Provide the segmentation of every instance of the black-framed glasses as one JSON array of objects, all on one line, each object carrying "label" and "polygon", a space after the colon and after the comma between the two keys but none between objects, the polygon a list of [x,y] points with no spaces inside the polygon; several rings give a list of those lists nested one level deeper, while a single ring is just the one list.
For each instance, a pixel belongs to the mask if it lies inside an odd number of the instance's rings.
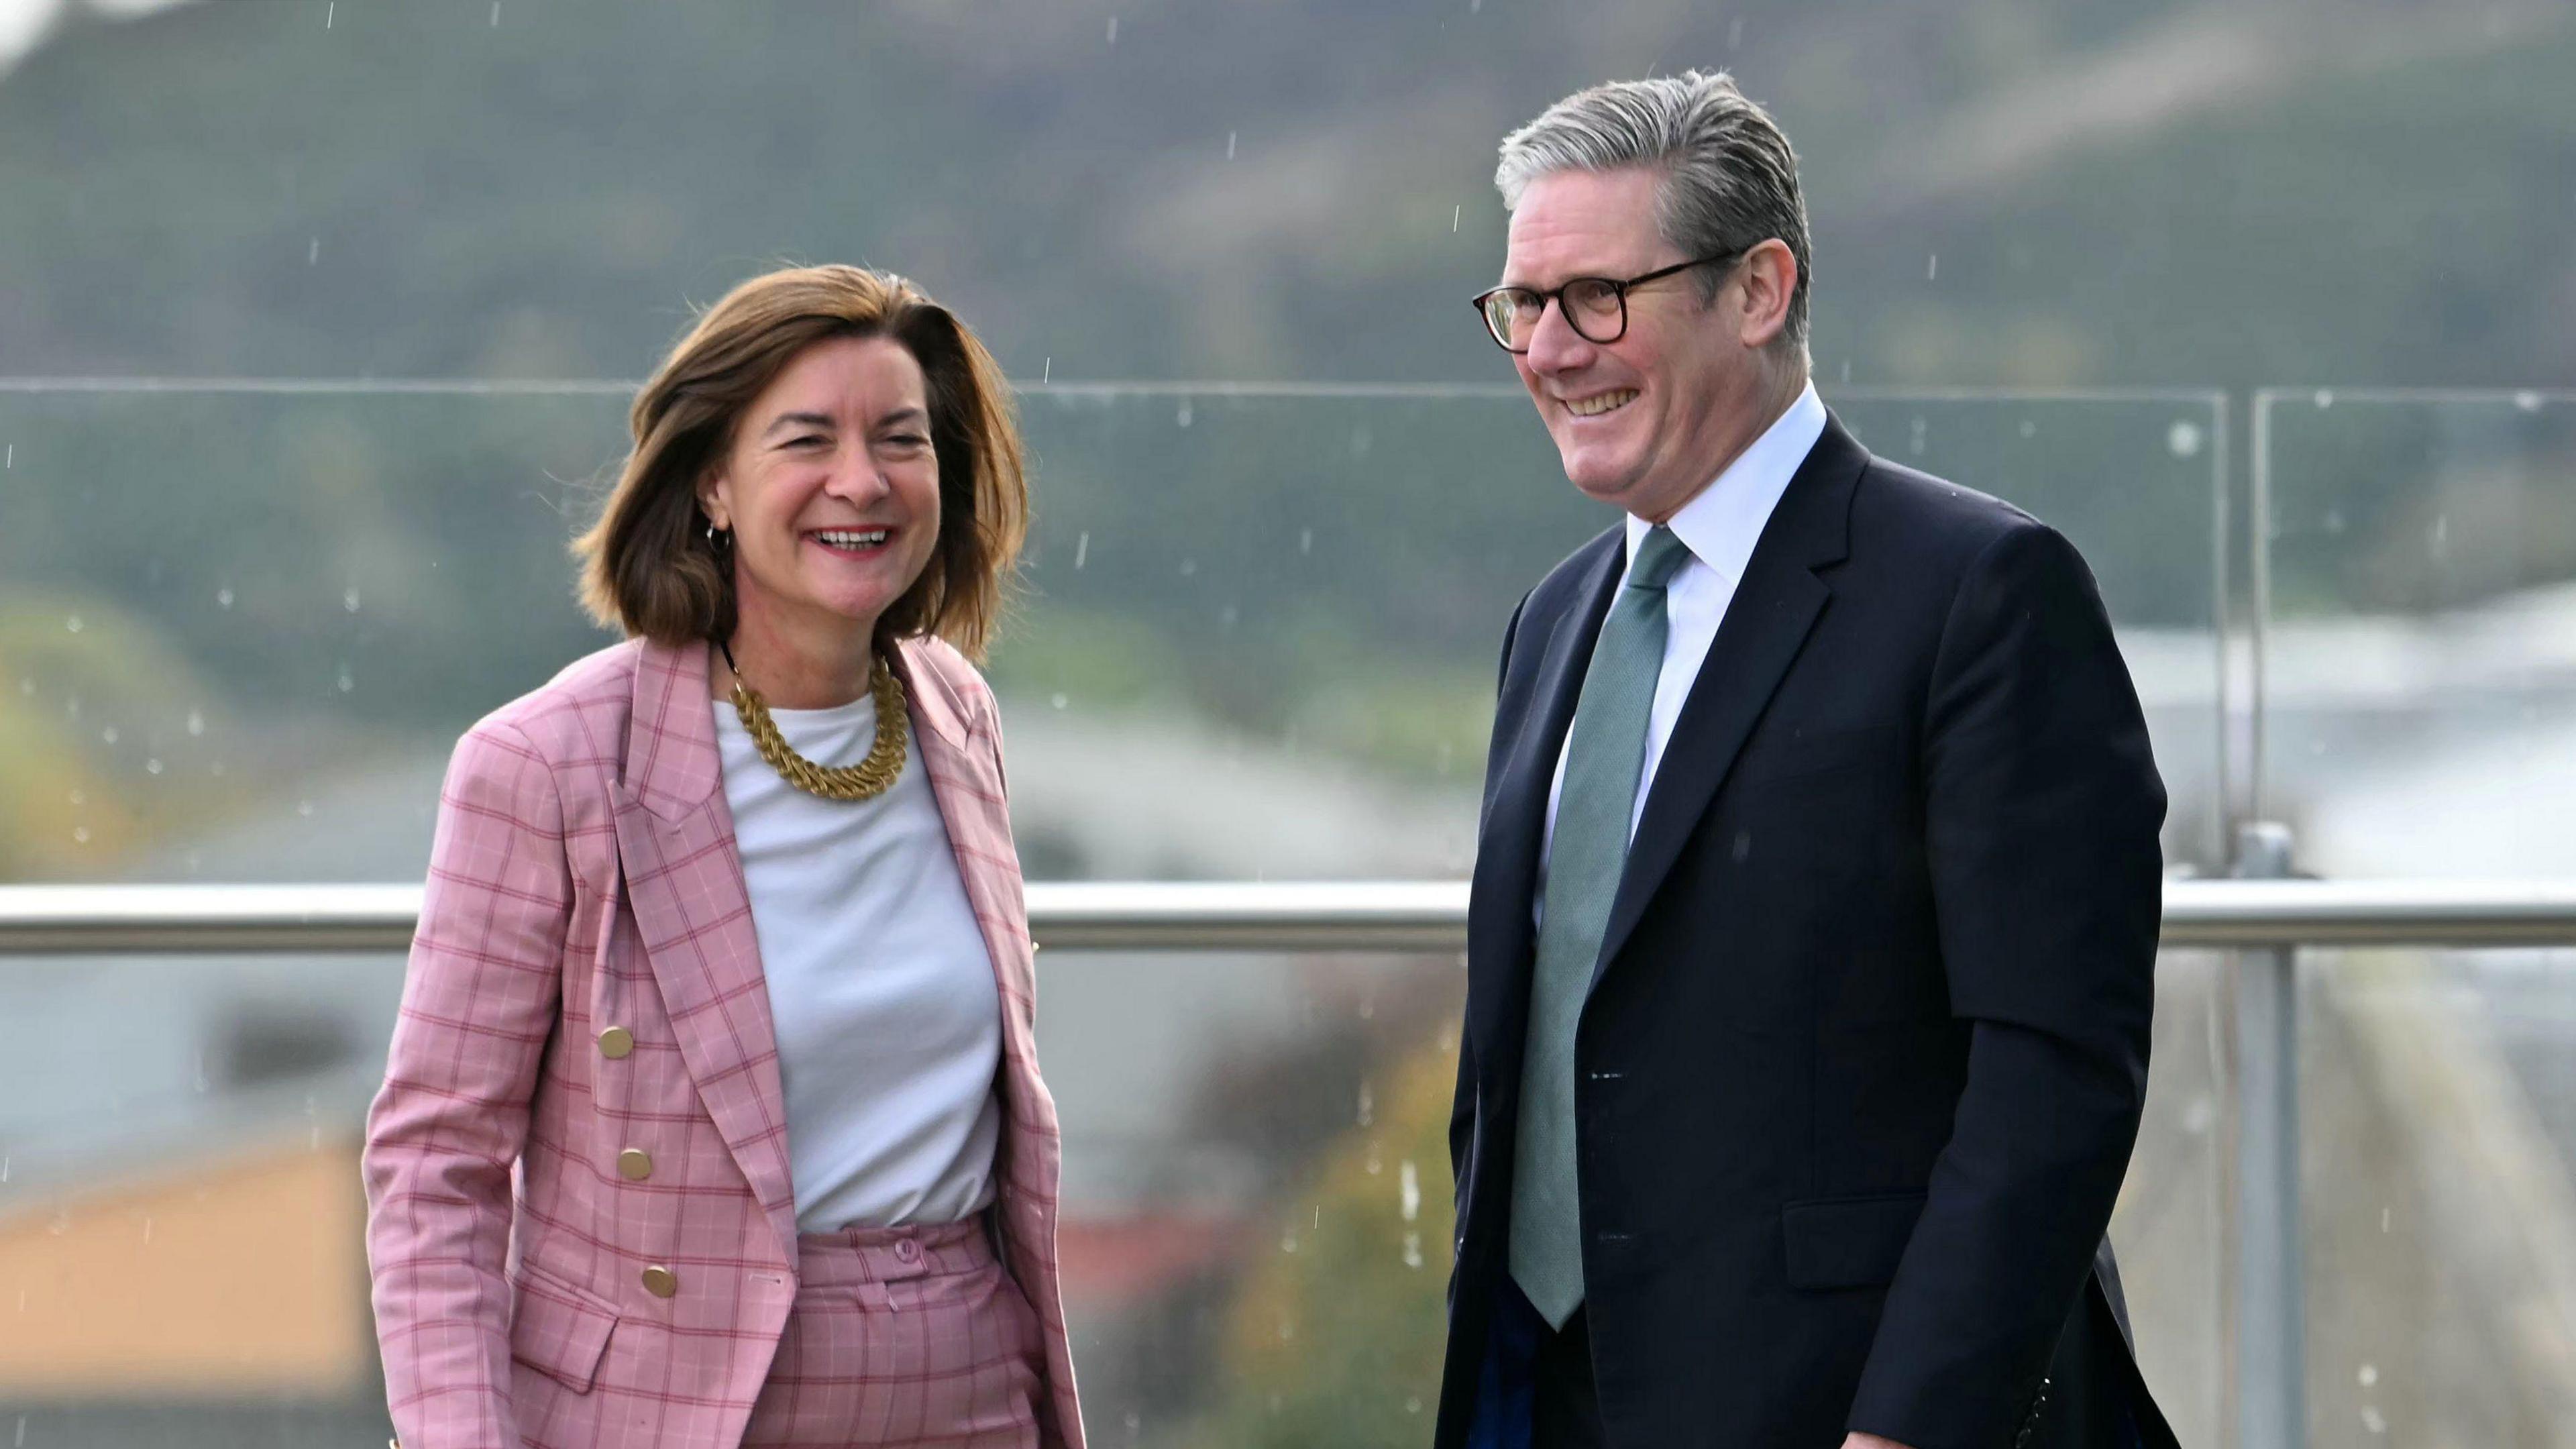
[{"label": "black-framed glasses", "polygon": [[1625,295],[1631,289],[1696,267],[1741,258],[1742,249],[1696,258],[1625,279],[1589,276],[1573,278],[1555,289],[1543,290],[1505,285],[1481,293],[1471,300],[1495,342],[1514,355],[1526,353],[1549,300],[1556,300],[1565,319],[1580,338],[1603,346],[1623,338],[1628,319]]}]

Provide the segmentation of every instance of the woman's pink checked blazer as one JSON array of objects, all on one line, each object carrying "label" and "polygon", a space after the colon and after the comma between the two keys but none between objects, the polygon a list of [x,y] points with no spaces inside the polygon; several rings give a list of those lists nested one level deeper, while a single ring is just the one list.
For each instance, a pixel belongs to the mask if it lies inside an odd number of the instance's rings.
[{"label": "woman's pink checked blazer", "polygon": [[[714,739],[705,648],[632,641],[594,654],[476,725],[458,745],[442,796],[424,903],[383,1088],[371,1109],[364,1158],[374,1308],[394,1424],[407,1449],[523,1449],[512,1410],[514,1384],[543,1373],[585,1398],[590,1418],[553,1449],[737,1445],[796,1295],[797,1232],[772,1019]],[[1043,1324],[1047,1381],[1038,1403],[1043,1444],[1080,1449],[1083,1442],[1055,1259],[1060,1144],[1054,1104],[1039,1075],[1033,1032],[1034,974],[992,697],[973,667],[944,642],[915,639],[898,650],[914,734],[998,979],[1004,1018],[996,1210],[1002,1254]],[[650,1160],[640,1181],[620,1173],[629,1148]]]}]

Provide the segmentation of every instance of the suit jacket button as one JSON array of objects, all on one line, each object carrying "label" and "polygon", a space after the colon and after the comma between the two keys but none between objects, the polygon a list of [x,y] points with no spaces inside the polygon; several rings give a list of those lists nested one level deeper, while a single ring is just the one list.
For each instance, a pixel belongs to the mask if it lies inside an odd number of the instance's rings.
[{"label": "suit jacket button", "polygon": [[597,1043],[602,1056],[611,1060],[622,1060],[630,1055],[635,1044],[631,1032],[622,1026],[610,1026],[598,1034]]},{"label": "suit jacket button", "polygon": [[619,1154],[617,1164],[620,1175],[629,1181],[641,1181],[647,1179],[653,1170],[650,1155],[641,1149],[629,1147]]},{"label": "suit jacket button", "polygon": [[675,1274],[668,1268],[660,1265],[654,1265],[643,1269],[641,1276],[642,1284],[646,1291],[657,1298],[669,1299],[678,1292],[678,1281]]}]

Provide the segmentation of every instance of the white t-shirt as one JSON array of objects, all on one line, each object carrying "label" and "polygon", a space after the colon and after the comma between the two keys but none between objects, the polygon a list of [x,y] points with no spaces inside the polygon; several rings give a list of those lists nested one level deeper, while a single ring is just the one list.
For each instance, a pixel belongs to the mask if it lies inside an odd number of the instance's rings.
[{"label": "white t-shirt", "polygon": [[[999,994],[988,950],[975,918],[915,738],[895,785],[870,801],[832,801],[796,789],[762,758],[728,700],[710,700],[777,1040],[799,1230],[957,1222],[990,1204],[1000,1117],[995,1087],[1001,1047]],[[781,734],[801,756],[830,767],[863,760],[874,742],[874,701],[825,710],[771,710]]]}]

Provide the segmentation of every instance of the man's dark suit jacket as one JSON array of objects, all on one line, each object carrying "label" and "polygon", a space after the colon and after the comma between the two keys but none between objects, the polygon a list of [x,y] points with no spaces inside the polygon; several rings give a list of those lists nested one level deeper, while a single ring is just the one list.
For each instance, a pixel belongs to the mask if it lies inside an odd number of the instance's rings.
[{"label": "man's dark suit jacket", "polygon": [[[1586,1305],[1602,1419],[1614,1449],[1835,1449],[1854,1427],[1925,1449],[2122,1445],[2113,1417],[2127,1404],[2147,1446],[2173,1442],[2136,1375],[2104,1232],[2132,1148],[2146,1083],[2165,800],[2136,698],[2087,567],[2065,539],[2007,504],[1873,457],[1831,421],[1764,528],[1651,783],[1577,1033],[1576,1088]],[[1546,799],[1595,639],[1623,571],[1623,530],[1613,527],[1560,564],[1524,599],[1506,637],[1471,902],[1468,1001],[1451,1142],[1459,1225],[1437,1446],[1468,1444],[1506,1266],[1516,1120],[1534,943],[1532,901]]]}]

